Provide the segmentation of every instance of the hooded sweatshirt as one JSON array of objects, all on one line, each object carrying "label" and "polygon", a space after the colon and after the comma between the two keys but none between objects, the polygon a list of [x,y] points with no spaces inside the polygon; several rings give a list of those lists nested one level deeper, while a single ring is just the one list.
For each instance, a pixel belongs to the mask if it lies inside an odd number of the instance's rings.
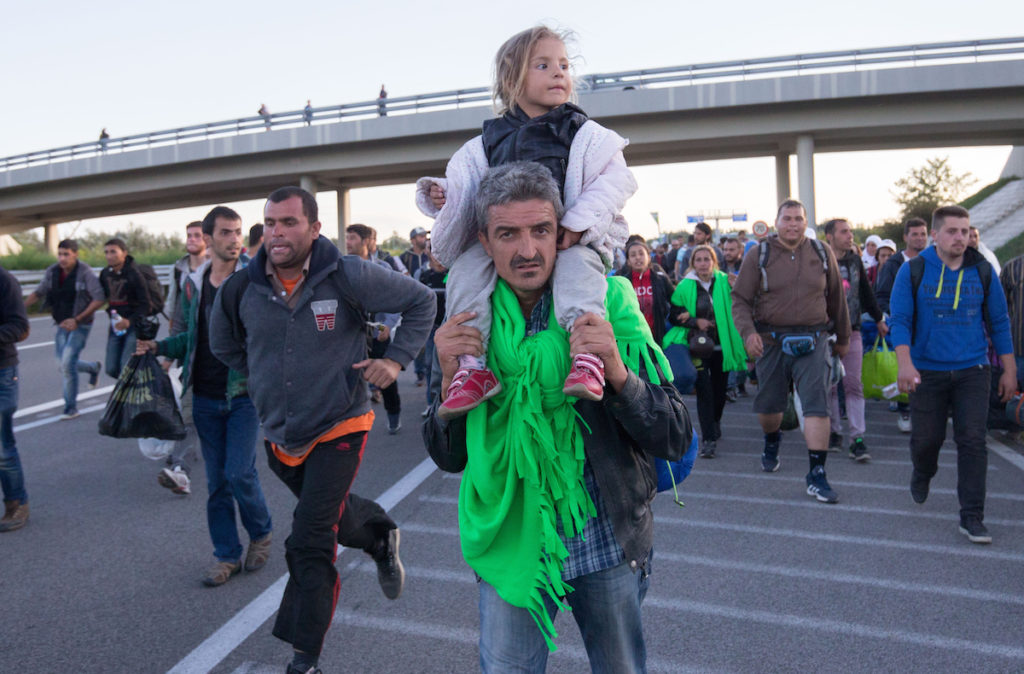
[{"label": "hooded sweatshirt", "polygon": [[[988,289],[987,307],[991,324],[986,332],[983,307],[984,290],[978,271],[980,264],[988,264],[979,252],[969,247],[965,250],[961,267],[957,270],[950,269],[940,259],[933,244],[920,253],[925,261],[925,270],[915,298],[913,297],[910,265],[901,266],[894,282],[890,303],[892,318],[891,336],[894,346],[909,345],[914,367],[925,370],[951,371],[987,364],[988,333],[999,355],[1013,353],[1005,295],[994,273]],[[913,325],[915,300],[917,306],[915,331]]]}]

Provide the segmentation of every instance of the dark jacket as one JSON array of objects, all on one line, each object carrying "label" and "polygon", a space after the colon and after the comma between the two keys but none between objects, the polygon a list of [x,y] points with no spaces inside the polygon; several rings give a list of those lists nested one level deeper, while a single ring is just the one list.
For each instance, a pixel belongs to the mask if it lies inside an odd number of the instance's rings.
[{"label": "dark jacket", "polygon": [[903,251],[900,251],[893,254],[886,262],[878,272],[875,283],[874,288],[877,303],[882,311],[886,313],[890,313],[890,299],[895,279],[900,268],[907,259]]},{"label": "dark jacket", "polygon": [[434,293],[417,281],[355,256],[341,256],[337,248],[322,235],[313,242],[306,279],[295,291],[299,296],[292,309],[277,295],[266,273],[266,247],[262,247],[247,269],[230,277],[219,289],[211,315],[210,351],[230,368],[248,375],[250,396],[259,414],[266,438],[286,450],[303,447],[340,422],[370,411],[368,389],[361,372],[351,365],[367,358],[365,312],[402,313],[402,324],[383,355],[403,366],[413,359],[425,343],[435,314]]},{"label": "dark jacket", "polygon": [[[210,266],[210,262],[206,261],[193,272],[187,273],[180,296],[181,331],[157,343],[158,355],[181,361],[182,365],[181,378],[184,391],[192,384],[194,365],[194,357],[198,339],[199,312],[201,309],[204,278]],[[247,394],[247,383],[245,374],[229,369],[226,390],[226,396],[228,400]],[[236,272],[246,266],[240,259],[236,264]]]},{"label": "dark jacket", "polygon": [[26,339],[29,335],[30,327],[22,295],[22,289],[20,283],[4,268],[0,266],[0,368],[12,367],[18,364],[18,356],[16,344]]},{"label": "dark jacket", "polygon": [[564,187],[570,149],[576,133],[588,120],[586,113],[572,103],[565,103],[538,117],[531,118],[517,107],[501,116],[483,122],[482,141],[489,166],[494,167],[517,161],[531,161],[539,163],[550,170],[564,198]]},{"label": "dark jacket", "polygon": [[[661,385],[651,385],[641,367],[642,378],[631,372],[623,389],[615,396],[606,391],[604,399],[599,402],[580,400],[574,407],[580,418],[584,450],[592,468],[617,541],[634,571],[646,563],[653,541],[653,517],[650,503],[656,494],[657,483],[653,457],[677,461],[688,448],[692,434],[692,425],[684,403],[670,381]],[[454,473],[462,471],[467,463],[466,418],[461,417],[446,424],[436,417],[437,400],[423,425],[423,437],[429,454],[441,470]]]},{"label": "dark jacket", "polygon": [[[33,292],[39,297],[43,298],[45,307],[50,309],[54,320],[59,323],[64,318],[77,316],[91,303],[96,300],[104,301],[104,291],[96,275],[88,265],[79,260],[71,273],[74,274],[74,298],[70,308],[70,316],[59,318],[56,312],[55,291],[58,293],[60,268],[59,264],[53,264],[47,269],[43,279]],[[82,324],[91,324],[94,316],[91,314]]]},{"label": "dark jacket", "polygon": [[884,317],[880,309],[860,256],[853,249],[837,260],[840,274],[844,282],[849,316],[852,331],[859,331],[861,327],[861,317],[863,313],[868,313],[877,324]]},{"label": "dark jacket", "polygon": [[145,318],[149,305],[147,284],[145,280],[138,271],[133,257],[128,255],[120,271],[114,271],[112,267],[105,267],[101,272],[99,278],[108,303],[108,314],[113,310],[117,310],[121,318],[130,320],[132,327],[138,327],[139,322]]}]

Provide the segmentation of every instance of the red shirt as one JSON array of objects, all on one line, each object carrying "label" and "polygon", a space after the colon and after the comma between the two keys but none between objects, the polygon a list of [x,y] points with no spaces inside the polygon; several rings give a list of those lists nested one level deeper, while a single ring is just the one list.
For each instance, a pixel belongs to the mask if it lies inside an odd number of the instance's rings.
[{"label": "red shirt", "polygon": [[654,315],[653,308],[654,302],[650,268],[641,273],[634,271],[631,274],[631,281],[637,296],[640,308],[651,329],[654,330]]}]

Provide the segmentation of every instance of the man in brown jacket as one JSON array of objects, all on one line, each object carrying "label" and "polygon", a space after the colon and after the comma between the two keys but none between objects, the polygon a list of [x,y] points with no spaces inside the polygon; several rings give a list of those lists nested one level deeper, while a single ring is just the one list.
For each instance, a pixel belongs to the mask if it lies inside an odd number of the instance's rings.
[{"label": "man in brown jacket", "polygon": [[798,391],[804,415],[804,434],[809,456],[810,470],[806,477],[807,493],[826,503],[837,503],[838,497],[827,482],[824,466],[827,453],[830,427],[828,415],[829,335],[834,333],[837,342],[832,347],[841,358],[848,349],[851,330],[847,306],[835,256],[828,245],[806,236],[806,212],[800,201],[788,200],[780,204],[775,225],[777,234],[768,237],[746,254],[732,292],[734,321],[750,357],[755,357],[759,387],[753,406],[765,435],[762,467],[767,473],[779,470],[780,425],[786,406],[789,386],[792,382]]}]

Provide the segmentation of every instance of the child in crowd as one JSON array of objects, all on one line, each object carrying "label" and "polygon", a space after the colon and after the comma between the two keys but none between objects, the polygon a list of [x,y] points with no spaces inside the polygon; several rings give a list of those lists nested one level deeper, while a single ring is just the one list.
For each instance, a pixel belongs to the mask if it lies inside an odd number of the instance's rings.
[{"label": "child in crowd", "polygon": [[[628,141],[588,118],[585,112],[572,103],[576,95],[565,44],[570,35],[539,26],[514,35],[500,47],[495,60],[494,100],[500,116],[484,122],[482,134],[466,143],[449,161],[445,178],[421,178],[417,183],[417,207],[436,221],[431,233],[434,256],[449,269],[447,316],[473,311],[477,317],[465,323],[480,330],[485,346],[489,339],[491,323],[490,299],[497,277],[493,263],[479,242],[472,204],[480,181],[490,167],[517,161],[535,161],[547,167],[560,186],[566,210],[559,225],[558,256],[552,279],[555,317],[561,327],[570,331],[576,319],[589,311],[604,317],[605,275],[614,262],[614,251],[623,246],[629,231],[620,209],[638,187],[621,153]],[[459,368],[437,413],[445,420],[461,416],[501,390],[501,385],[486,364],[486,354],[476,357],[468,354],[459,356]],[[593,400],[603,398],[604,363],[594,354],[576,353],[563,390],[565,394]]]}]

